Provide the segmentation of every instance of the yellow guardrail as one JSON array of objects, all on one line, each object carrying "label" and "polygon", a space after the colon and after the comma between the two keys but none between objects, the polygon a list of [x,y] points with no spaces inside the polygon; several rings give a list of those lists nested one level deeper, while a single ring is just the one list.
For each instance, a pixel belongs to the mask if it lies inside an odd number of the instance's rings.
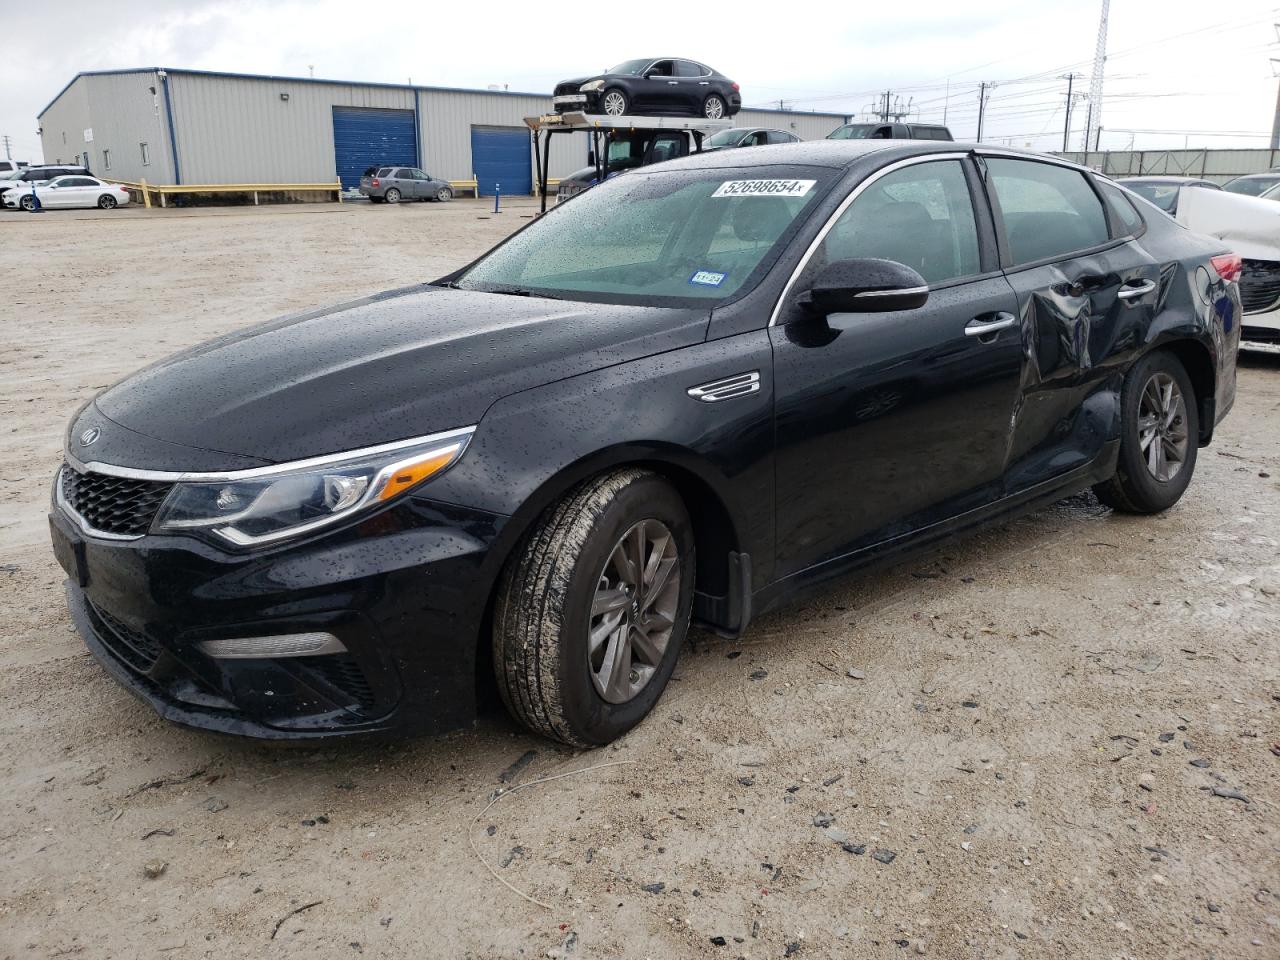
[{"label": "yellow guardrail", "polygon": [[153,207],[152,195],[157,196],[160,208],[167,207],[167,197],[179,194],[208,193],[245,193],[253,195],[254,204],[258,205],[260,193],[294,192],[334,192],[338,202],[342,202],[342,187],[340,179],[327,183],[220,184],[200,184],[164,185],[148,184],[145,179],[135,182],[111,179],[106,181],[140,193],[145,207]]},{"label": "yellow guardrail", "polygon": [[450,185],[455,191],[462,190],[470,190],[477,199],[479,197],[478,190],[478,179],[473,175],[472,179],[464,180],[452,180],[448,181]]}]

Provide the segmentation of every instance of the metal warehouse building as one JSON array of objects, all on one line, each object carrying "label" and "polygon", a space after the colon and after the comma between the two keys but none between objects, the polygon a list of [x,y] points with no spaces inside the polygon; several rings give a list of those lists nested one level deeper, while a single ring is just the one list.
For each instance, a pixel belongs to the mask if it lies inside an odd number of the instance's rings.
[{"label": "metal warehouse building", "polygon": [[[164,68],[81,72],[38,114],[45,162],[82,162],[101,177],[159,185],[305,183],[331,183],[339,176],[345,188],[353,188],[366,167],[375,164],[412,165],[444,179],[478,179],[482,194],[491,194],[497,182],[504,194],[531,194],[534,177],[530,136],[522,118],[552,111],[550,95],[223,73]],[[847,119],[841,114],[745,110],[736,116],[735,125],[785,128],[803,139],[820,139]],[[556,179],[586,165],[587,134],[554,137],[548,175]]]}]

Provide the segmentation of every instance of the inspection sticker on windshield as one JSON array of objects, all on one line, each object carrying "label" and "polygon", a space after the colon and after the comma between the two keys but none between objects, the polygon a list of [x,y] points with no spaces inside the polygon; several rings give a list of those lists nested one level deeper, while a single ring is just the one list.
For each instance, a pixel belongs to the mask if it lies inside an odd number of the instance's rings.
[{"label": "inspection sticker on windshield", "polygon": [[688,282],[694,284],[713,286],[719,287],[726,278],[726,273],[702,270],[693,274]]},{"label": "inspection sticker on windshield", "polygon": [[780,179],[778,180],[750,180],[728,181],[721,184],[712,195],[712,197],[768,196],[800,197],[805,196],[815,184],[815,180]]}]

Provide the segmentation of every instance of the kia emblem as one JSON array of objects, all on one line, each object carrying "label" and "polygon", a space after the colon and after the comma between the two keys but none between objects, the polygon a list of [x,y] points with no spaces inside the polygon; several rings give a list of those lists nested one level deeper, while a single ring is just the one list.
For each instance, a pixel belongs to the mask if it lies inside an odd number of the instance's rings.
[{"label": "kia emblem", "polygon": [[101,434],[101,429],[95,426],[87,429],[80,434],[79,441],[82,446],[87,446],[91,445],[97,441]]}]

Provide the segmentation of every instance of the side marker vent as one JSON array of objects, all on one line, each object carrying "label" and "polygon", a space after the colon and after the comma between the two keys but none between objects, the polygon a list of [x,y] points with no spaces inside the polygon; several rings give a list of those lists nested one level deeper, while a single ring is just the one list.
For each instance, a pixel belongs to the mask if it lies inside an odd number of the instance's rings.
[{"label": "side marker vent", "polygon": [[758,371],[752,371],[689,388],[687,392],[690,397],[703,402],[712,403],[757,393],[760,389],[760,375]]}]

